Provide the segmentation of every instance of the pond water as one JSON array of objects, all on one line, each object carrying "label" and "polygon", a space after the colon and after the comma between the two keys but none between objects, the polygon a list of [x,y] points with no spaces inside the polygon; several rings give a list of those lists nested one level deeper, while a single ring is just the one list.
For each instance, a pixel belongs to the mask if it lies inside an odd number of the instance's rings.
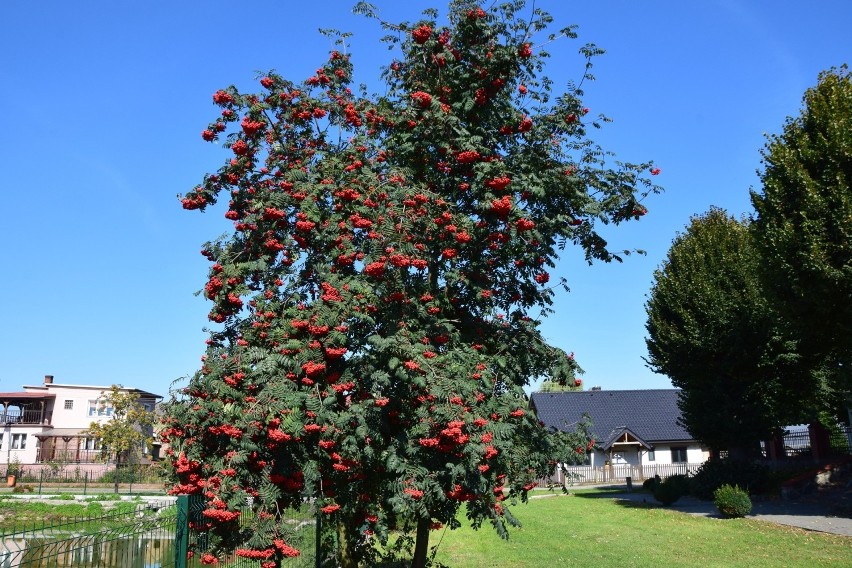
[{"label": "pond water", "polygon": [[0,568],[170,568],[174,566],[175,542],[172,538],[150,537],[140,537],[118,538],[101,542],[79,541],[72,539],[59,542],[36,538],[20,539],[4,539],[0,545]]}]

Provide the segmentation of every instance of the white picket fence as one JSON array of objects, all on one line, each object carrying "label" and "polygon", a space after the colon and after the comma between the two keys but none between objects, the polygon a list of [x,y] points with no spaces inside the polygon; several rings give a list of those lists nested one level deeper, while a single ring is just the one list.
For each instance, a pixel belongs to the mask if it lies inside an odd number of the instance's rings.
[{"label": "white picket fence", "polygon": [[693,473],[700,467],[702,463],[676,463],[674,464],[643,464],[642,466],[629,464],[620,464],[605,466],[569,466],[565,468],[556,468],[553,475],[549,478],[539,479],[539,487],[565,486],[587,484],[624,483],[629,476],[634,483],[641,483],[646,479],[659,475],[661,479],[676,475],[689,475]]}]

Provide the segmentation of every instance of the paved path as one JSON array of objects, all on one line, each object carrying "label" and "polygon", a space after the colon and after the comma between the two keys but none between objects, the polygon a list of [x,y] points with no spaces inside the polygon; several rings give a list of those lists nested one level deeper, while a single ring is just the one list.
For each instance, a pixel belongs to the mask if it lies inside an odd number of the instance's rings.
[{"label": "paved path", "polygon": [[[852,537],[852,518],[838,516],[833,513],[831,503],[805,497],[801,499],[788,501],[782,500],[760,501],[754,503],[752,513],[748,518],[817,531]],[[686,513],[716,518],[722,518],[711,501],[703,501],[690,497],[683,497],[668,508]],[[659,505],[649,494],[641,492],[629,493],[625,492],[610,495],[614,498]]]}]

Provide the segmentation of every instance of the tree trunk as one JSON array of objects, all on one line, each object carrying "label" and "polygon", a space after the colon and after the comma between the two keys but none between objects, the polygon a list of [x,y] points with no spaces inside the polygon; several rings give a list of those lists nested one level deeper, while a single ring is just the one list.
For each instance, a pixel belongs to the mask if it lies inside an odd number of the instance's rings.
[{"label": "tree trunk", "polygon": [[347,528],[345,523],[341,522],[337,522],[338,544],[338,548],[337,552],[338,564],[339,568],[358,568],[358,561],[353,557],[352,552],[349,547],[349,541]]},{"label": "tree trunk", "polygon": [[424,519],[422,518],[418,520],[416,535],[414,554],[412,562],[412,568],[425,568],[427,559],[429,537],[431,524],[430,519]]},{"label": "tree trunk", "polygon": [[116,454],[116,468],[114,476],[114,493],[117,494],[119,493],[119,476],[120,456],[120,452]]}]

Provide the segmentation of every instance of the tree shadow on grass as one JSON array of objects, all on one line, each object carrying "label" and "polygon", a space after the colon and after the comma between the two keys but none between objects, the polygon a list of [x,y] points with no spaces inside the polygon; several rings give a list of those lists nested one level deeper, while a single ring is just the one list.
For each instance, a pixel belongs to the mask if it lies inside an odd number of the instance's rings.
[{"label": "tree shadow on grass", "polygon": [[572,493],[575,497],[594,499],[609,499],[621,507],[633,509],[647,509],[651,508],[687,512],[700,512],[705,513],[709,503],[690,498],[682,498],[672,504],[666,505],[656,500],[651,493],[643,490],[628,492],[623,488],[601,490],[594,490]]},{"label": "tree shadow on grass", "polygon": [[582,489],[569,489],[569,494],[573,496],[585,498],[604,498],[613,499],[621,497],[627,499],[632,499],[639,495],[651,495],[641,490],[635,490],[629,493],[624,486],[615,486],[613,487]]}]

